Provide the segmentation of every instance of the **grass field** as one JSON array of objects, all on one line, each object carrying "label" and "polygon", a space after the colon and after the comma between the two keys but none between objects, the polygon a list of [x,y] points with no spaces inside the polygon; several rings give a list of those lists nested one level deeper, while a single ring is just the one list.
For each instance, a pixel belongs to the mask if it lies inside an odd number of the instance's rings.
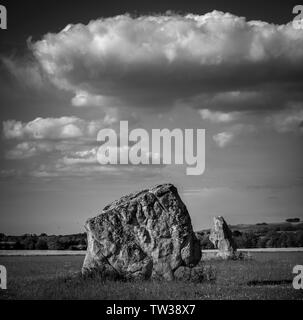
[{"label": "grass field", "polygon": [[303,299],[303,290],[295,290],[292,286],[293,275],[292,270],[294,266],[299,264],[303,265],[303,252],[279,252],[261,253],[252,253],[252,260],[236,261],[208,261],[202,262],[206,270],[216,277],[212,280],[208,280],[198,283],[175,281],[167,283],[152,281],[133,282],[103,281],[97,278],[83,279],[79,273],[83,262],[84,256],[50,256],[0,257],[0,265],[4,265],[8,272],[8,290],[0,290],[0,299],[120,299],[124,300],[147,299],[163,300],[168,299]]}]

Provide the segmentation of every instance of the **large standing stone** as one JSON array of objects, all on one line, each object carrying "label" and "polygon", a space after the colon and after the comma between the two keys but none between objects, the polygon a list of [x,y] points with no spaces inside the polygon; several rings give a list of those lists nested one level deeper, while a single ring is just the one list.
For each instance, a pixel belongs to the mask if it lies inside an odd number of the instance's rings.
[{"label": "large standing stone", "polygon": [[84,273],[97,270],[105,274],[114,274],[129,278],[146,279],[152,277],[162,277],[168,280],[172,280],[176,269],[181,266],[195,266],[201,259],[200,243],[196,238],[192,228],[190,216],[175,187],[169,183],[146,190],[125,196],[105,207],[101,214],[88,220],[85,225],[88,239],[88,247],[82,271]]},{"label": "large standing stone", "polygon": [[233,239],[232,233],[223,217],[219,216],[218,217],[214,217],[214,226],[212,230],[209,238],[210,240],[219,251],[218,256],[224,259],[233,258],[236,252],[236,245]]}]

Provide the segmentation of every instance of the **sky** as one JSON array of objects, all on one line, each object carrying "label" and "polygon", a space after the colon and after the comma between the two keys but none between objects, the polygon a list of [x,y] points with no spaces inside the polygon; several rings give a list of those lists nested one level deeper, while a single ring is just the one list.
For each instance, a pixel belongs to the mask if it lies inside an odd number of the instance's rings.
[{"label": "sky", "polygon": [[[108,203],[128,193],[169,181],[176,186],[191,216],[194,229],[200,230],[211,226],[213,216],[222,215],[231,224],[285,221],[289,217],[302,217],[303,165],[303,30],[293,28],[293,7],[298,3],[291,1],[239,1],[90,1],[28,1],[21,3],[15,0],[0,1],[8,10],[8,30],[0,30],[0,119],[1,127],[0,152],[0,232],[11,234],[33,233],[64,234],[83,232],[85,220],[101,212]],[[154,129],[206,129],[205,153],[206,157],[206,170],[201,176],[186,176],[186,165],[100,165],[97,160],[97,136],[100,129],[110,128],[119,133],[119,121],[128,121],[130,130],[143,127],[149,134]]]}]

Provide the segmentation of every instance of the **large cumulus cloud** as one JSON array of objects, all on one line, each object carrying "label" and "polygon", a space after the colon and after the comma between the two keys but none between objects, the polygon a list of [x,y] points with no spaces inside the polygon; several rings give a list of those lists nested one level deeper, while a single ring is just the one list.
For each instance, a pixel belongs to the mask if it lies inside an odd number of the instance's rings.
[{"label": "large cumulus cloud", "polygon": [[[244,108],[248,109],[285,108],[288,100],[297,101],[301,99],[303,68],[303,35],[301,31],[294,29],[291,23],[280,26],[258,21],[249,21],[231,14],[215,11],[204,15],[141,16],[136,18],[126,15],[92,21],[87,25],[70,25],[57,34],[46,34],[41,41],[32,43],[32,49],[43,69],[57,86],[72,92],[75,96],[72,103],[77,106],[91,105],[112,106],[162,107],[169,108],[178,100],[187,100],[199,109],[238,110]],[[285,90],[289,91],[287,100],[283,94]],[[227,103],[221,103],[226,97]],[[271,97],[275,97],[273,104]]]}]

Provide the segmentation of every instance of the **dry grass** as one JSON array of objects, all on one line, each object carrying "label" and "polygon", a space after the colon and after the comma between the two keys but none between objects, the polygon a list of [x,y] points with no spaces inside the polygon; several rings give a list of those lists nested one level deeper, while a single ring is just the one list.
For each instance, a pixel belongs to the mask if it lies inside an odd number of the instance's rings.
[{"label": "dry grass", "polygon": [[83,278],[79,273],[84,257],[0,257],[0,264],[6,266],[8,271],[8,291],[0,291],[0,299],[119,299],[123,300],[150,299],[162,300],[177,299],[185,300],[190,299],[297,299],[303,299],[303,293],[292,288],[292,281],[293,277],[292,270],[294,265],[303,263],[303,253],[254,253],[252,260],[236,261],[208,261],[203,264],[205,275],[203,282],[187,282],[185,286],[183,281],[175,281],[167,283],[154,281],[133,282],[129,281],[104,281],[98,277],[90,278]]}]

